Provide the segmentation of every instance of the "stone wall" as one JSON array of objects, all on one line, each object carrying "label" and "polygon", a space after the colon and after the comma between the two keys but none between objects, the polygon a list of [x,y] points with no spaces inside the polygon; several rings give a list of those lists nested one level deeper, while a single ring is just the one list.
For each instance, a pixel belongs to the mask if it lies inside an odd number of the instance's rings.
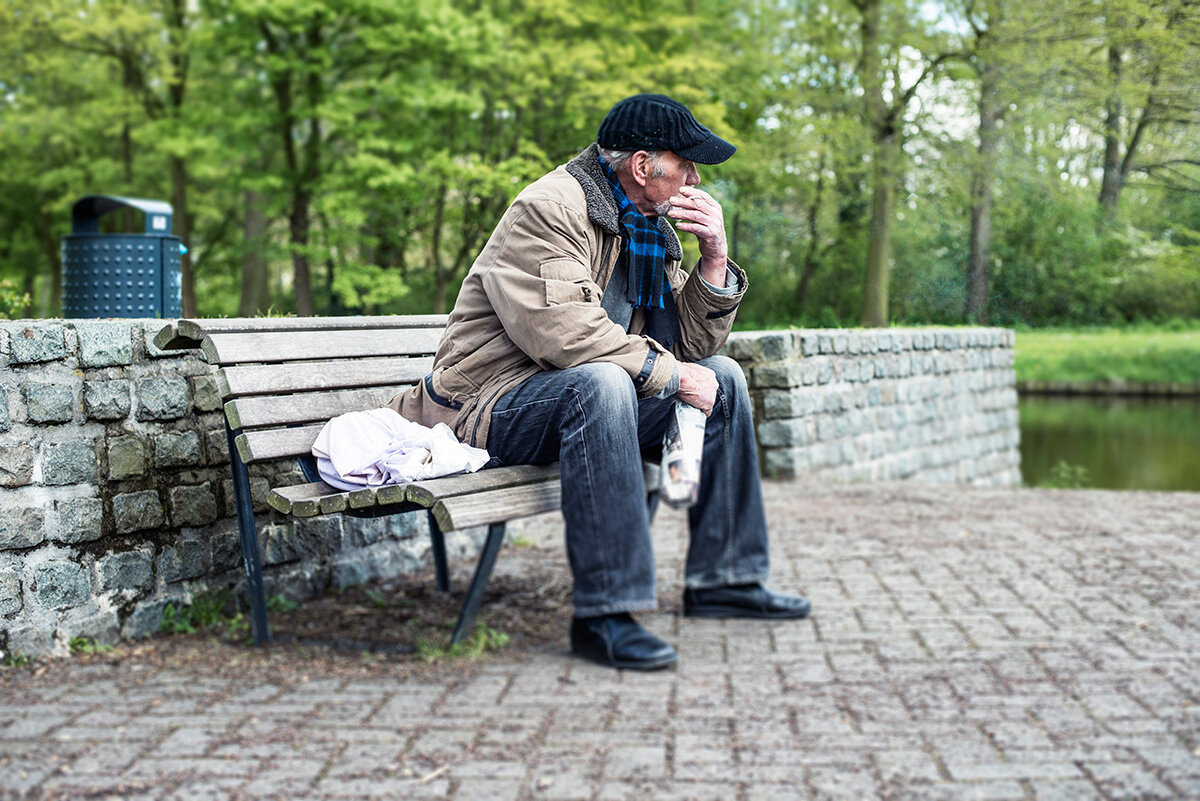
[{"label": "stone wall", "polygon": [[[197,591],[244,587],[225,432],[211,367],[191,351],[159,351],[151,341],[163,323],[157,320],[0,321],[0,651],[31,654],[64,653],[73,637],[88,637],[101,644],[158,631],[166,603],[188,602]],[[268,591],[300,600],[333,589],[416,569],[428,559],[428,528],[423,514],[364,521],[336,516],[296,522],[278,521],[264,503],[269,485],[304,481],[294,460],[251,467],[251,482]],[[471,547],[478,531],[447,538],[452,555]]]},{"label": "stone wall", "polygon": [[827,476],[835,480],[885,480],[908,479],[929,482],[1019,486],[1019,433],[1013,357],[1014,332],[1003,329],[946,329],[808,330],[734,333],[724,352],[739,361],[747,374],[755,407],[760,456],[765,475],[786,478],[802,474]]},{"label": "stone wall", "polygon": [[[156,350],[151,341],[163,322],[154,320],[0,321],[0,650],[30,654],[63,653],[77,636],[105,643],[158,631],[166,603],[187,602],[198,592],[224,587],[240,593],[243,580],[225,433],[211,368],[192,352]],[[837,479],[904,478],[998,484],[1019,483],[1011,332],[991,329],[800,331],[735,334],[725,352],[742,362],[751,383],[765,472],[778,478],[816,472]],[[289,523],[264,506],[269,486],[303,481],[294,461],[250,468],[268,592],[304,599],[338,588],[414,570],[428,561],[428,531],[422,514],[363,521],[337,515]],[[452,557],[473,549],[481,531],[448,538]]]}]

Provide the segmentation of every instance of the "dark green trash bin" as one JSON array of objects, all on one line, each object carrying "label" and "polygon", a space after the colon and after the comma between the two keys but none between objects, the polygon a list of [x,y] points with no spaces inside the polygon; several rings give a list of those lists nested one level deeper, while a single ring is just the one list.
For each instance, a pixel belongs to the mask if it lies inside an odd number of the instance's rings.
[{"label": "dark green trash bin", "polygon": [[[161,201],[98,195],[85,197],[74,203],[72,214],[72,233],[62,239],[63,299],[63,317],[68,318],[135,317],[173,318],[181,316],[182,285],[181,274],[181,239],[172,234],[172,205]],[[126,207],[145,215],[145,233],[100,233],[100,217]]]}]

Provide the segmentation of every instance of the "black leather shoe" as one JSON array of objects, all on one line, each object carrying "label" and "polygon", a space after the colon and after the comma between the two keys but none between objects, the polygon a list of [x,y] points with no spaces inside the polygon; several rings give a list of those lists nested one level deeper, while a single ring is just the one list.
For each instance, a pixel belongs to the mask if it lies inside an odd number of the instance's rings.
[{"label": "black leather shoe", "polygon": [[746,584],[702,589],[686,589],[684,593],[684,615],[689,617],[720,618],[795,619],[807,617],[811,611],[811,604],[805,597],[773,592],[759,583]]},{"label": "black leather shoe", "polygon": [[573,653],[608,667],[633,670],[655,670],[665,668],[676,663],[677,655],[675,649],[645,629],[644,629],[628,612],[597,617],[573,618],[570,635]]}]

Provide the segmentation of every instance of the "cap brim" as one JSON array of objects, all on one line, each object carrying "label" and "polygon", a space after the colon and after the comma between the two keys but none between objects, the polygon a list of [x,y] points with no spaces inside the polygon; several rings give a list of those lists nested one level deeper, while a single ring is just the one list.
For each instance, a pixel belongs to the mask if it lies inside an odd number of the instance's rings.
[{"label": "cap brim", "polygon": [[688,148],[674,151],[676,155],[696,163],[710,165],[720,164],[730,158],[737,150],[736,146],[715,135],[711,135],[707,140]]}]

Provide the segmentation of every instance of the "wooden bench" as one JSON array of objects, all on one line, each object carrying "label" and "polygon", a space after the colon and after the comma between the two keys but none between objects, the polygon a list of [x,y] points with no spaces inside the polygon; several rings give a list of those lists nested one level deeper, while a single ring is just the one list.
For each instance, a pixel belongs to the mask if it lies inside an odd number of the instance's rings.
[{"label": "wooden bench", "polygon": [[[276,512],[297,518],[339,513],[357,517],[375,517],[424,510],[428,516],[437,585],[442,592],[450,589],[444,533],[484,525],[489,528],[450,644],[469,634],[501,546],[507,521],[560,509],[561,500],[558,465],[498,467],[471,474],[349,491],[338,490],[319,479],[310,447],[326,421],[338,414],[381,406],[406,387],[417,383],[431,370],[434,353],[448,317],[442,315],[374,317],[182,319],[165,326],[153,339],[160,349],[199,348],[205,361],[217,367],[216,382],[223,404],[240,538],[256,643],[268,642],[270,635],[247,465],[296,457],[308,483],[271,488],[268,503]],[[657,489],[657,466],[647,463],[647,488]],[[656,491],[647,496],[652,515],[657,503]]]}]

